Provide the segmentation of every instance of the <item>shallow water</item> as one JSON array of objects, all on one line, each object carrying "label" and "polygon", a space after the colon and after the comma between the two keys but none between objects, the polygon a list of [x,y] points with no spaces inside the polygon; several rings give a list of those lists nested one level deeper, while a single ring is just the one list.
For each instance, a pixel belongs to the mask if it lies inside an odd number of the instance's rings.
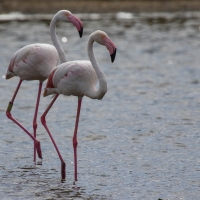
[{"label": "shallow water", "polygon": [[[200,26],[198,13],[165,13],[137,14],[119,13],[115,15],[79,15],[83,18],[84,26],[84,36],[80,40],[75,29],[68,24],[58,23],[57,32],[60,41],[62,37],[68,37],[68,42],[62,44],[69,60],[82,59],[87,59],[86,46],[89,34],[97,29],[105,30],[118,48],[115,62],[112,64],[107,50],[102,46],[94,45],[98,61],[105,73],[108,84],[108,92],[101,101],[84,98],[81,113],[78,135],[78,182],[73,186],[73,159],[72,138],[76,114],[77,98],[60,96],[51,110],[47,117],[47,122],[66,162],[67,179],[65,183],[60,182],[60,162],[53,146],[45,130],[38,119],[38,138],[41,142],[43,154],[43,160],[42,165],[33,165],[33,143],[29,137],[5,116],[5,111],[19,80],[17,77],[10,80],[1,79],[0,84],[1,95],[0,100],[1,137],[0,144],[0,192],[2,200],[17,199],[71,199],[78,200],[82,199],[95,200],[99,199],[132,200],[161,199],[165,200],[192,199],[199,199],[200,193],[200,137],[199,133],[200,117],[200,58],[199,54],[200,46]],[[24,45],[37,42],[51,43],[48,27],[49,23],[48,19],[37,20],[33,17],[19,21],[2,20],[0,27],[1,62],[0,75],[4,74],[13,53]],[[32,121],[38,85],[36,81],[23,83],[12,110],[13,115],[32,132]],[[41,99],[39,114],[41,116],[51,99],[47,97]]]}]

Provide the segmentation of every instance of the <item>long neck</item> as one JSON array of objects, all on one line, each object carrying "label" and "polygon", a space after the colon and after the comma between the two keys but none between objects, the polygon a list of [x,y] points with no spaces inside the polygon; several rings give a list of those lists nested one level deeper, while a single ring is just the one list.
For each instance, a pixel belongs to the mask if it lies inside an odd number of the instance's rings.
[{"label": "long neck", "polygon": [[56,24],[58,20],[56,16],[54,16],[50,24],[50,33],[52,41],[54,45],[57,50],[58,54],[59,54],[60,62],[61,63],[67,62],[67,59],[65,53],[58,40],[56,33]]},{"label": "long neck", "polygon": [[94,41],[92,38],[91,36],[88,42],[87,50],[88,52],[88,56],[97,75],[99,82],[99,88],[97,89],[95,88],[94,90],[90,91],[90,94],[88,96],[95,99],[102,99],[105,94],[107,91],[107,84],[106,79],[104,73],[100,67],[94,55],[93,49],[93,45]]}]

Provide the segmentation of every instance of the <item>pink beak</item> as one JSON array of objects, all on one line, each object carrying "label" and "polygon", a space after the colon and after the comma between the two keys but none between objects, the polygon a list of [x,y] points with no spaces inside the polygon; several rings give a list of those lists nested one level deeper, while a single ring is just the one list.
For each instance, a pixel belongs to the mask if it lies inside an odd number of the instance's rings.
[{"label": "pink beak", "polygon": [[76,27],[79,33],[79,36],[82,37],[83,31],[83,24],[81,20],[73,15],[74,14],[70,14],[68,17],[69,21]]},{"label": "pink beak", "polygon": [[107,37],[106,36],[103,40],[105,45],[107,48],[110,54],[111,58],[111,62],[114,62],[116,54],[116,51],[117,49],[114,43]]}]

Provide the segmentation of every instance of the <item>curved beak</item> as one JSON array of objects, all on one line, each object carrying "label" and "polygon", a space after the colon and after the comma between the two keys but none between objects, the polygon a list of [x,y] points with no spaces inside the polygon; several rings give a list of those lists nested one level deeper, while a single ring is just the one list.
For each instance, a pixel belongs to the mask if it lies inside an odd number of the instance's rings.
[{"label": "curved beak", "polygon": [[83,25],[79,31],[79,35],[81,39],[83,32]]},{"label": "curved beak", "polygon": [[114,52],[110,55],[111,57],[111,62],[113,63],[115,59],[117,49],[115,48]]},{"label": "curved beak", "polygon": [[111,58],[111,62],[114,62],[116,54],[117,49],[114,43],[107,37],[105,37],[104,39],[103,37],[104,44],[108,50],[110,54]]},{"label": "curved beak", "polygon": [[77,17],[75,15],[71,14],[72,15],[68,15],[68,18],[71,23],[76,27],[79,33],[79,36],[82,37],[83,31],[83,24],[81,20]]}]

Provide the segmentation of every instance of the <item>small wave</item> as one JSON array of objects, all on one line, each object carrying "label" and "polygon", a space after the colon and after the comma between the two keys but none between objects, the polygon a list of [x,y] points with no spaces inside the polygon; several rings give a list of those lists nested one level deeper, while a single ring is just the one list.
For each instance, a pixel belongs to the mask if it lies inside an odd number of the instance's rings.
[{"label": "small wave", "polygon": [[[0,14],[0,22],[19,21],[41,21],[45,20],[50,21],[52,18],[54,14],[23,14],[19,12],[11,12],[13,13],[4,14]],[[102,14],[96,13],[90,13],[76,14],[76,16],[83,20],[93,20],[112,19],[132,19],[134,14],[130,13],[118,12],[120,13],[100,13]]]},{"label": "small wave", "polygon": [[119,19],[133,19],[134,17],[135,16],[131,13],[124,12],[120,12],[116,14],[116,18]]},{"label": "small wave", "polygon": [[11,12],[13,13],[5,14],[0,14],[0,22],[18,21],[33,21],[38,20],[36,21],[47,20],[51,20],[53,16],[54,15],[48,14],[33,14],[33,15],[18,13],[20,12]]}]

